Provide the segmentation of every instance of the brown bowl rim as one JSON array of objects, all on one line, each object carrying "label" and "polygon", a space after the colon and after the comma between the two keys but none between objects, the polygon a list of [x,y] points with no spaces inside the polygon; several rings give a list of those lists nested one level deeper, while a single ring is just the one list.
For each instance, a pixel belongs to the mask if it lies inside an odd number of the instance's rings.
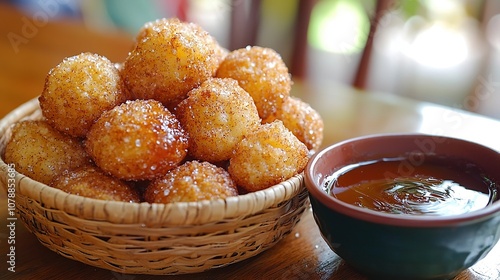
[{"label": "brown bowl rim", "polygon": [[442,137],[454,141],[459,141],[470,145],[474,145],[493,153],[499,153],[498,151],[475,142],[453,137],[420,133],[384,133],[361,136],[349,139],[327,146],[316,153],[311,157],[304,171],[305,186],[311,196],[330,209],[337,212],[353,218],[369,222],[385,225],[405,227],[438,227],[457,226],[465,223],[478,222],[491,217],[496,214],[500,215],[500,199],[481,209],[462,214],[446,216],[422,216],[398,214],[385,213],[359,207],[341,201],[329,195],[318,185],[313,180],[314,174],[313,169],[319,159],[330,151],[346,144],[367,139],[382,137]]}]

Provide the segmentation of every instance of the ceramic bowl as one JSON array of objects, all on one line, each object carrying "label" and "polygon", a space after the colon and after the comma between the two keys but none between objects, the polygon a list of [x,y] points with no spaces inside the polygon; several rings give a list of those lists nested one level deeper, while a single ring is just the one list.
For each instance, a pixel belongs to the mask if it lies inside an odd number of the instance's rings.
[{"label": "ceramic bowl", "polygon": [[305,181],[313,211],[315,220],[324,239],[331,249],[347,263],[368,276],[383,279],[450,279],[477,262],[487,255],[500,238],[500,200],[497,195],[493,202],[481,209],[462,214],[440,216],[385,213],[356,206],[342,201],[328,194],[324,188],[329,174],[347,165],[387,157],[410,156],[414,154],[458,158],[477,165],[491,180],[494,185],[492,192],[500,193],[500,154],[494,150],[475,143],[453,138],[418,134],[386,134],[384,135],[373,135],[352,139],[329,146],[315,154],[310,160],[305,171]]}]

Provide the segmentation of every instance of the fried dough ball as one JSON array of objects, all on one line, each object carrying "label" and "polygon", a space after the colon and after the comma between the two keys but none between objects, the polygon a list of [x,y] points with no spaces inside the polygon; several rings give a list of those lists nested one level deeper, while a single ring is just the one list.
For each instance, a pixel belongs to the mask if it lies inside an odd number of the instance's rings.
[{"label": "fried dough ball", "polygon": [[274,113],[277,109],[281,107],[284,101],[290,94],[292,81],[288,69],[279,54],[272,49],[255,46],[240,49],[230,52],[226,57],[217,70],[216,77],[227,78],[232,78],[238,81],[240,86],[248,92],[255,101],[260,116],[263,120]]},{"label": "fried dough ball", "polygon": [[51,185],[52,187],[60,189],[68,193],[96,199],[115,201],[134,202],[140,202],[141,200],[138,191],[126,183],[114,177],[108,175],[98,168],[94,166],[89,166],[66,172],[55,178]]},{"label": "fried dough ball", "polygon": [[215,76],[217,70],[220,65],[224,60],[229,53],[229,50],[226,49],[219,45],[218,42],[215,41],[215,54],[218,64],[217,62],[217,66],[214,70],[213,76]]},{"label": "fried dough ball", "polygon": [[162,19],[146,23],[138,33],[136,45],[124,62],[123,76],[124,82],[135,98],[144,99],[154,99],[161,102],[170,109],[184,99],[189,91],[198,86],[206,79],[213,76],[222,58],[223,54],[215,39],[199,26],[193,23],[182,22],[175,18],[170,19]]},{"label": "fried dough ball", "polygon": [[154,100],[136,100],[126,102],[104,113],[92,127],[88,134],[85,144],[86,150],[98,166],[107,173],[124,180],[146,180],[155,178],[162,175],[179,164],[187,154],[188,140],[186,133],[174,115],[159,102]]},{"label": "fried dough ball", "polygon": [[189,153],[196,159],[212,162],[212,163],[227,160],[230,158],[236,145],[244,136],[248,132],[255,129],[259,126],[261,121],[258,115],[257,109],[250,95],[240,87],[238,85],[237,81],[229,79],[210,78],[199,87],[189,92],[188,97],[179,104],[175,112],[180,122],[187,131],[189,135],[190,141]]},{"label": "fried dough ball", "polygon": [[55,129],[46,120],[32,120],[30,121],[23,121],[15,124],[12,129],[12,135],[5,147],[5,162],[14,164],[17,171],[35,180],[48,185],[55,177],[61,174],[65,171],[74,169],[85,165],[90,164],[90,160],[79,140],[64,134]]},{"label": "fried dough ball", "polygon": [[302,142],[306,145],[309,150],[313,152],[318,150],[320,148],[323,138],[323,134],[324,124],[322,119],[318,112],[312,108],[309,104],[295,97],[289,97],[284,103],[282,107],[274,114],[265,120],[263,120],[264,123],[268,123],[277,119],[281,120],[286,127]]},{"label": "fried dough ball", "polygon": [[92,125],[103,112],[108,110],[123,102],[128,98],[118,70],[113,63],[106,58],[97,54],[87,53],[83,53],[75,56],[66,58],[49,72],[46,78],[44,88],[39,99],[41,109],[43,114],[50,123],[58,130],[75,137],[81,137],[85,136]]},{"label": "fried dough ball", "polygon": [[228,171],[236,184],[246,191],[251,192],[262,190],[288,179],[298,173],[302,172],[306,165],[308,160],[308,151],[306,146],[301,142],[285,127],[281,121],[277,120],[271,123],[261,125],[258,129],[247,135],[236,147],[233,157],[231,157]]},{"label": "fried dough ball", "polygon": [[147,202],[154,203],[189,202],[204,200],[223,199],[232,196],[238,195],[237,187],[226,170],[207,162],[200,162],[196,161],[189,161],[170,171],[163,177],[155,180],[147,187],[144,197]]}]

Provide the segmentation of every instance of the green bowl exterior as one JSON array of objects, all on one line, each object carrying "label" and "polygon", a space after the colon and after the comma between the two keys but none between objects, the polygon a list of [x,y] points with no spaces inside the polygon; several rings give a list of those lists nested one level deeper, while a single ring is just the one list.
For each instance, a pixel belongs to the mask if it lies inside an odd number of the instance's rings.
[{"label": "green bowl exterior", "polygon": [[353,267],[366,274],[381,279],[450,279],[471,266],[484,257],[493,247],[500,237],[500,212],[478,221],[465,223],[457,226],[439,227],[406,227],[378,224],[352,218],[334,211],[321,203],[310,195],[314,218],[324,239],[333,251]]},{"label": "green bowl exterior", "polygon": [[494,202],[491,206],[472,212],[451,217],[406,217],[401,215],[373,212],[339,201],[329,196],[324,189],[324,180],[335,170],[348,164],[387,157],[407,156],[409,159],[407,169],[420,163],[417,159],[430,155],[470,161],[480,167],[492,182],[496,182],[496,189],[500,194],[500,175],[498,168],[500,160],[500,154],[496,151],[472,142],[447,137],[419,134],[387,134],[366,136],[348,140],[329,146],[312,156],[305,170],[305,181],[313,211],[314,218],[323,237],[332,250],[349,264],[368,275],[382,279],[450,279],[482,258],[494,247],[500,237],[500,201]]}]

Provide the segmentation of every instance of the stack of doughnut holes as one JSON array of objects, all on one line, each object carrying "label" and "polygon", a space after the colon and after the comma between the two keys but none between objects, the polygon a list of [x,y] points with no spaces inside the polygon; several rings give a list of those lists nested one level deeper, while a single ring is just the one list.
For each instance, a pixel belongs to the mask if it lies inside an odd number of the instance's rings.
[{"label": "stack of doughnut holes", "polygon": [[310,155],[320,147],[323,136],[323,122],[319,114],[306,103],[290,95],[292,80],[287,67],[278,53],[270,48],[255,46],[229,51],[221,47],[211,35],[196,24],[169,18],[145,23],[136,36],[135,44],[123,62],[113,62],[101,55],[87,52],[66,58],[48,73],[39,100],[42,119],[21,121],[14,125],[4,153],[5,162],[15,164],[18,171],[40,182],[69,193],[99,199],[132,202],[168,203],[224,198],[261,190],[279,183],[303,171]]}]

